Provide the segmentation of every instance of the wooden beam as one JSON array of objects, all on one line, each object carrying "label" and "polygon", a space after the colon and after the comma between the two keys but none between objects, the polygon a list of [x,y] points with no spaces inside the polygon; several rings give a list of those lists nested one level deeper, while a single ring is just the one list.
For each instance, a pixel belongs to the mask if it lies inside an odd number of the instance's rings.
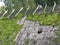
[{"label": "wooden beam", "polygon": [[0,18],[1,20],[5,15],[6,13],[7,15],[8,10],[6,10]]},{"label": "wooden beam", "polygon": [[33,13],[33,16],[39,8],[43,8],[41,7],[43,6],[39,5],[38,6]]},{"label": "wooden beam", "polygon": [[9,18],[12,14],[12,12],[13,14],[15,10],[14,8],[10,14],[9,14],[7,18]]},{"label": "wooden beam", "polygon": [[16,13],[15,18],[23,9],[23,7],[21,7],[21,9]]}]

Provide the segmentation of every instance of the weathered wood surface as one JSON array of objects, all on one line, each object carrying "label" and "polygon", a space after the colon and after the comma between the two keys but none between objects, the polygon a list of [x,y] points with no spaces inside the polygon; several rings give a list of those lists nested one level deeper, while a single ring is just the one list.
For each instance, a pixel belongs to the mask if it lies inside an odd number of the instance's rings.
[{"label": "weathered wood surface", "polygon": [[[51,26],[41,25],[40,26],[38,22],[34,22],[32,21],[26,20],[26,15],[22,20],[17,22],[17,24],[21,24],[19,25],[23,24],[23,27],[22,28],[16,37],[15,42],[16,40],[16,45],[26,45],[25,42],[28,38],[29,40],[29,41],[28,45],[55,45],[57,44],[53,41],[51,40],[55,40],[53,39],[57,37],[55,34],[55,33],[58,29],[58,26],[53,26],[55,27]],[[37,32],[40,31],[42,32]],[[34,42],[35,42],[35,43],[34,44]],[[45,44],[45,42],[46,42],[46,43]]]}]

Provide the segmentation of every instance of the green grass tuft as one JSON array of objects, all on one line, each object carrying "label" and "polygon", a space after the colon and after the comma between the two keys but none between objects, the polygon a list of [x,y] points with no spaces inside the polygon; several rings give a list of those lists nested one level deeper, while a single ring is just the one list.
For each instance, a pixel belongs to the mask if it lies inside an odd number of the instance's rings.
[{"label": "green grass tuft", "polygon": [[14,40],[20,29],[21,27],[22,29],[22,25],[20,25],[16,24],[18,20],[20,20],[22,18],[22,14],[19,14],[14,20],[12,19],[7,19],[5,16],[4,18],[0,20],[0,45],[15,45],[15,44]]}]

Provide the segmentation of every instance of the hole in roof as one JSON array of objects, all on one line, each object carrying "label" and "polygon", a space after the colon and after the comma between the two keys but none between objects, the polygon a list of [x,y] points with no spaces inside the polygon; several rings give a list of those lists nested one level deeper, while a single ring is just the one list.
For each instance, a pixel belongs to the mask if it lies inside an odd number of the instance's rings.
[{"label": "hole in roof", "polygon": [[42,30],[38,30],[38,34],[42,33]]}]

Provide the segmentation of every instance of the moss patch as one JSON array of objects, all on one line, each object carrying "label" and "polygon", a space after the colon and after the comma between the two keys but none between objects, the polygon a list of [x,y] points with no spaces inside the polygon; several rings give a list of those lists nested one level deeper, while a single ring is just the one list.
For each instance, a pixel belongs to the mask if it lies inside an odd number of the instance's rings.
[{"label": "moss patch", "polygon": [[0,20],[0,45],[15,45],[15,44],[14,40],[17,34],[20,29],[21,27],[22,29],[22,25],[20,25],[16,24],[18,20],[20,20],[22,18],[22,14],[19,14],[14,20],[12,19],[7,19],[5,16],[4,18]]}]

